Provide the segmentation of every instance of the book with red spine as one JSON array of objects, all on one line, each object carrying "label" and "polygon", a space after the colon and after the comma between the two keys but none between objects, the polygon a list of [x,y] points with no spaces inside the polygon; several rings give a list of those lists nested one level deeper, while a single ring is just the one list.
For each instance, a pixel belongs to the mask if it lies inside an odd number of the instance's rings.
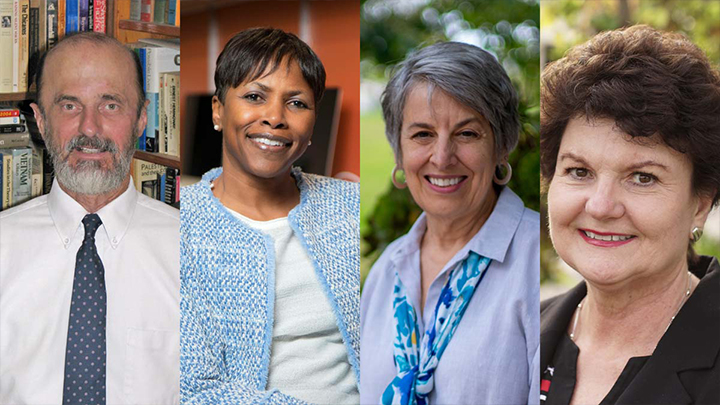
[{"label": "book with red spine", "polygon": [[107,0],[94,0],[94,7],[93,14],[94,12],[93,21],[93,31],[106,33],[106,24],[107,4]]},{"label": "book with red spine", "polygon": [[154,5],[153,0],[141,0],[141,11],[140,20],[144,22],[153,22],[154,14]]}]

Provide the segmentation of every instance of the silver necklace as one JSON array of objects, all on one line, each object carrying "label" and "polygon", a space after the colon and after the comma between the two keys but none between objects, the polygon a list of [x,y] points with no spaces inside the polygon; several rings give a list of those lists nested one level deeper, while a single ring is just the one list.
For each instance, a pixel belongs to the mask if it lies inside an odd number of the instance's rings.
[{"label": "silver necklace", "polygon": [[[686,290],[684,294],[681,298],[680,302],[677,309],[671,319],[663,334],[667,331],[682,307],[688,298],[690,294],[691,290],[691,274],[688,270],[688,281]],[[581,310],[582,307],[586,298],[585,296],[582,301],[578,304],[575,313],[573,324],[570,335],[570,339],[574,341],[575,339],[575,333]]]}]

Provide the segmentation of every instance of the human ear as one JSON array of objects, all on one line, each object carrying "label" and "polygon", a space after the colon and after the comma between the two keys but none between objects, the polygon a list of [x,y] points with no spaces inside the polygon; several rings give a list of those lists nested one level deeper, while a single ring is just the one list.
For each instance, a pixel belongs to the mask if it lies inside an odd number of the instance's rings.
[{"label": "human ear", "polygon": [[213,96],[212,101],[212,118],[215,130],[218,131],[222,131],[222,125],[224,113],[224,106],[218,97],[219,96]]}]

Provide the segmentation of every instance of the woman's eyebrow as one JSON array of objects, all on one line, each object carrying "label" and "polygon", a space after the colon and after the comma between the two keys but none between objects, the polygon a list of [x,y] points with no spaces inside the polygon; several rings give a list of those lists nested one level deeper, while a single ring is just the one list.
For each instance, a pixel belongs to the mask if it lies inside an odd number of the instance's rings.
[{"label": "woman's eyebrow", "polygon": [[669,167],[661,163],[651,160],[646,160],[644,161],[632,164],[628,167],[629,170],[633,170],[638,169],[649,166],[651,166],[659,168],[665,171],[669,171]]},{"label": "woman's eyebrow", "polygon": [[590,166],[589,165],[585,159],[580,156],[570,152],[565,152],[560,155],[558,159],[561,162],[568,159],[573,160],[586,166]]}]

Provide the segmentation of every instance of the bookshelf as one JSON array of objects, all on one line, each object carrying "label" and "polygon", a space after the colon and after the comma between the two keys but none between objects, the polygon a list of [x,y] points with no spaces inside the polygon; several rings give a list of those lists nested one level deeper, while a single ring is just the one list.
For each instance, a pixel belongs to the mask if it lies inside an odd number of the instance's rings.
[{"label": "bookshelf", "polygon": [[[108,19],[108,34],[113,35],[122,43],[129,43],[137,41],[144,38],[157,38],[164,39],[180,37],[180,27],[172,25],[129,20],[131,0],[107,0],[113,2],[114,6],[112,10],[112,22]],[[156,153],[137,150],[134,155],[135,158],[177,169],[181,168],[180,158],[162,153]],[[112,34],[110,32],[110,27],[112,27]]]},{"label": "bookshelf", "polygon": [[[129,20],[131,0],[106,0],[106,21],[105,30],[107,35],[115,38],[124,44],[129,44],[145,38],[166,39],[180,39],[180,27],[166,24],[151,23]],[[27,92],[20,92],[0,93],[0,107],[12,107],[27,108],[29,103],[36,99],[37,95],[34,84]],[[135,150],[133,158],[174,169],[181,170],[180,158],[172,155]],[[132,168],[136,168],[136,161],[140,167],[143,163],[134,159]],[[28,111],[24,111],[25,115],[28,116]]]},{"label": "bookshelf", "polygon": [[180,34],[180,27],[172,25],[152,23],[124,19],[119,21],[118,26],[120,29],[146,33],[163,35],[165,36],[179,38]]},{"label": "bookshelf", "polygon": [[14,93],[0,93],[0,102],[9,102],[18,101],[31,100],[35,98],[35,92],[18,92]]}]

